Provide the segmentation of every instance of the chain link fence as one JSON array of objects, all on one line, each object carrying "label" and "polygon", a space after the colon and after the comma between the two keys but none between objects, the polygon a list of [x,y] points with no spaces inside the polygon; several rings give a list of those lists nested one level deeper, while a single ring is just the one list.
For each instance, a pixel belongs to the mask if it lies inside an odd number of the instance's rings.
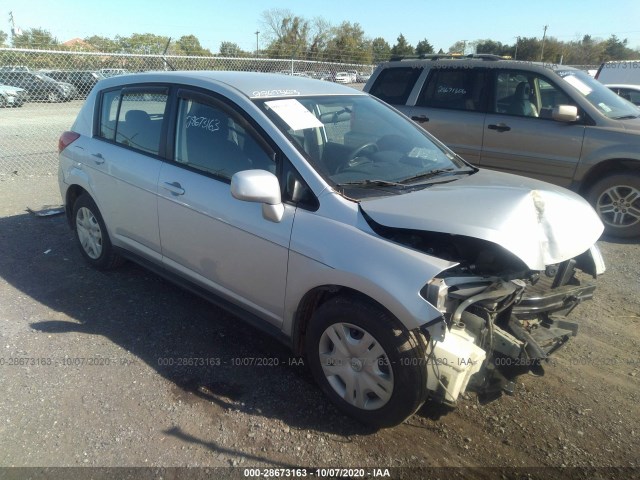
[{"label": "chain link fence", "polygon": [[122,54],[0,48],[0,177],[13,175],[28,176],[54,175],[57,170],[57,142],[61,133],[70,128],[85,98],[98,80],[107,76],[147,71],[170,70],[227,70],[267,72],[307,76],[324,80],[335,80],[336,72],[357,71],[360,75],[349,78],[352,83],[364,82],[375,66],[369,65],[336,63],[291,59],[244,58]]}]

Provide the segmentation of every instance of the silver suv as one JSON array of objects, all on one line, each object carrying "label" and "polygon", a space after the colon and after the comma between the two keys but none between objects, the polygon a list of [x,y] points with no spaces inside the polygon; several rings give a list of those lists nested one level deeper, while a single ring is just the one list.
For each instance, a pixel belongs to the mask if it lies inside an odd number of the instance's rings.
[{"label": "silver suv", "polygon": [[380,65],[366,84],[364,90],[396,107],[474,165],[537,178],[574,190],[584,196],[594,206],[610,235],[627,238],[640,236],[640,109],[616,95],[586,73],[568,66],[504,60],[492,55],[479,55],[474,58],[453,58],[433,55],[422,58],[398,58]]},{"label": "silver suv", "polygon": [[363,422],[380,427],[398,424],[418,409],[428,397],[451,404],[467,389],[511,388],[496,366],[515,365],[536,368],[578,328],[564,317],[579,303],[592,297],[595,285],[576,278],[577,269],[596,277],[605,268],[595,243],[604,228],[592,208],[577,194],[543,182],[474,168],[423,130],[374,97],[338,84],[290,76],[231,72],[164,72],[112,77],[99,82],[88,97],[71,130],[60,136],[59,182],[68,217],[83,258],[97,269],[111,268],[130,258],[230,310],[287,343],[296,355],[302,355],[321,388],[339,408]]}]

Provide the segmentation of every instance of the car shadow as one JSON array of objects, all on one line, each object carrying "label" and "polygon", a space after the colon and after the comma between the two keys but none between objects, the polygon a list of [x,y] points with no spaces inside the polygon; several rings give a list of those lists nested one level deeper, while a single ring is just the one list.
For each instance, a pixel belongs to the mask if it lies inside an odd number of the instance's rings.
[{"label": "car shadow", "polygon": [[343,415],[327,400],[315,383],[303,360],[294,356],[286,346],[221,309],[132,263],[127,263],[117,270],[102,272],[92,269],[83,261],[64,216],[40,217],[24,214],[0,219],[0,245],[4,252],[0,259],[0,275],[6,282],[54,312],[61,312],[72,320],[44,319],[30,323],[32,329],[54,335],[86,334],[104,336],[154,369],[173,385],[171,391],[179,400],[217,406],[280,420],[294,429],[309,429],[344,436],[374,433],[370,429]]}]

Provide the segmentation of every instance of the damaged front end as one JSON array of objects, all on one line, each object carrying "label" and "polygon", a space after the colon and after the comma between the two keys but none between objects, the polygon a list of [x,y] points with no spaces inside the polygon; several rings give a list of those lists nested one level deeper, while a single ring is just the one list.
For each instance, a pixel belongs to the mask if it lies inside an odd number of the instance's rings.
[{"label": "damaged front end", "polygon": [[429,342],[427,364],[428,373],[427,386],[433,399],[454,405],[458,396],[468,388],[476,391],[486,399],[496,398],[502,391],[513,392],[514,385],[507,377],[526,371],[541,373],[543,364],[551,354],[577,333],[578,325],[566,318],[581,302],[592,298],[596,284],[587,277],[595,277],[604,272],[604,264],[598,248],[594,245],[575,257],[547,266],[542,270],[533,269],[512,252],[490,241],[465,236],[383,226],[365,214],[368,223],[379,235],[431,255],[458,263],[428,282],[419,294],[439,311],[442,317],[423,325],[422,332]]},{"label": "damaged front end", "polygon": [[[567,320],[567,316],[582,302],[592,298],[596,283],[577,279],[579,269],[595,277],[604,271],[604,264],[596,246],[592,246],[589,250],[579,256],[548,267],[543,271],[525,271],[517,279],[512,276],[468,275],[458,267],[453,271],[446,271],[429,282],[422,292],[424,298],[440,311],[448,327],[443,336],[437,336],[425,329],[429,342],[430,388],[433,397],[447,403],[455,403],[459,394],[464,392],[468,385],[486,398],[492,398],[504,391],[512,394],[514,386],[507,376],[528,371],[540,374],[547,358],[577,333],[578,324]],[[463,371],[464,381],[456,385],[457,379]]]}]

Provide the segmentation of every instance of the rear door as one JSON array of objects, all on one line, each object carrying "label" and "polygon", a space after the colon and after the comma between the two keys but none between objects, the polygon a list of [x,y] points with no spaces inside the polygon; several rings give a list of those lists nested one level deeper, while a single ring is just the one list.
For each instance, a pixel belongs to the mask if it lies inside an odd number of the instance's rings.
[{"label": "rear door", "polygon": [[161,260],[157,213],[157,182],[162,162],[163,144],[161,140],[165,137],[168,99],[168,88],[160,86],[138,86],[102,92],[94,138],[83,146],[82,161],[85,168],[91,171],[93,195],[109,229],[112,241],[144,257]]},{"label": "rear door", "polygon": [[559,122],[552,119],[552,109],[558,105],[577,105],[566,92],[544,75],[526,71],[504,70],[495,72],[491,100],[490,110],[486,117],[483,146],[480,163],[481,166],[540,179],[566,187],[570,186],[581,153],[585,127],[582,122],[569,123]]},{"label": "rear door", "polygon": [[286,204],[284,216],[278,224],[263,218],[261,204],[241,201],[232,197],[230,191],[230,177],[240,170],[263,169],[276,174],[276,162],[265,141],[249,123],[238,108],[220,98],[187,89],[178,91],[177,117],[171,133],[175,139],[170,155],[174,160],[163,165],[158,184],[158,214],[164,264],[171,270],[264,318],[278,327],[282,324],[289,245],[295,210],[294,206]]},{"label": "rear door", "polygon": [[470,163],[478,164],[480,160],[483,140],[485,117],[487,107],[488,73],[486,69],[479,68],[433,67],[421,90],[414,107],[410,108],[408,114],[412,119]]}]

